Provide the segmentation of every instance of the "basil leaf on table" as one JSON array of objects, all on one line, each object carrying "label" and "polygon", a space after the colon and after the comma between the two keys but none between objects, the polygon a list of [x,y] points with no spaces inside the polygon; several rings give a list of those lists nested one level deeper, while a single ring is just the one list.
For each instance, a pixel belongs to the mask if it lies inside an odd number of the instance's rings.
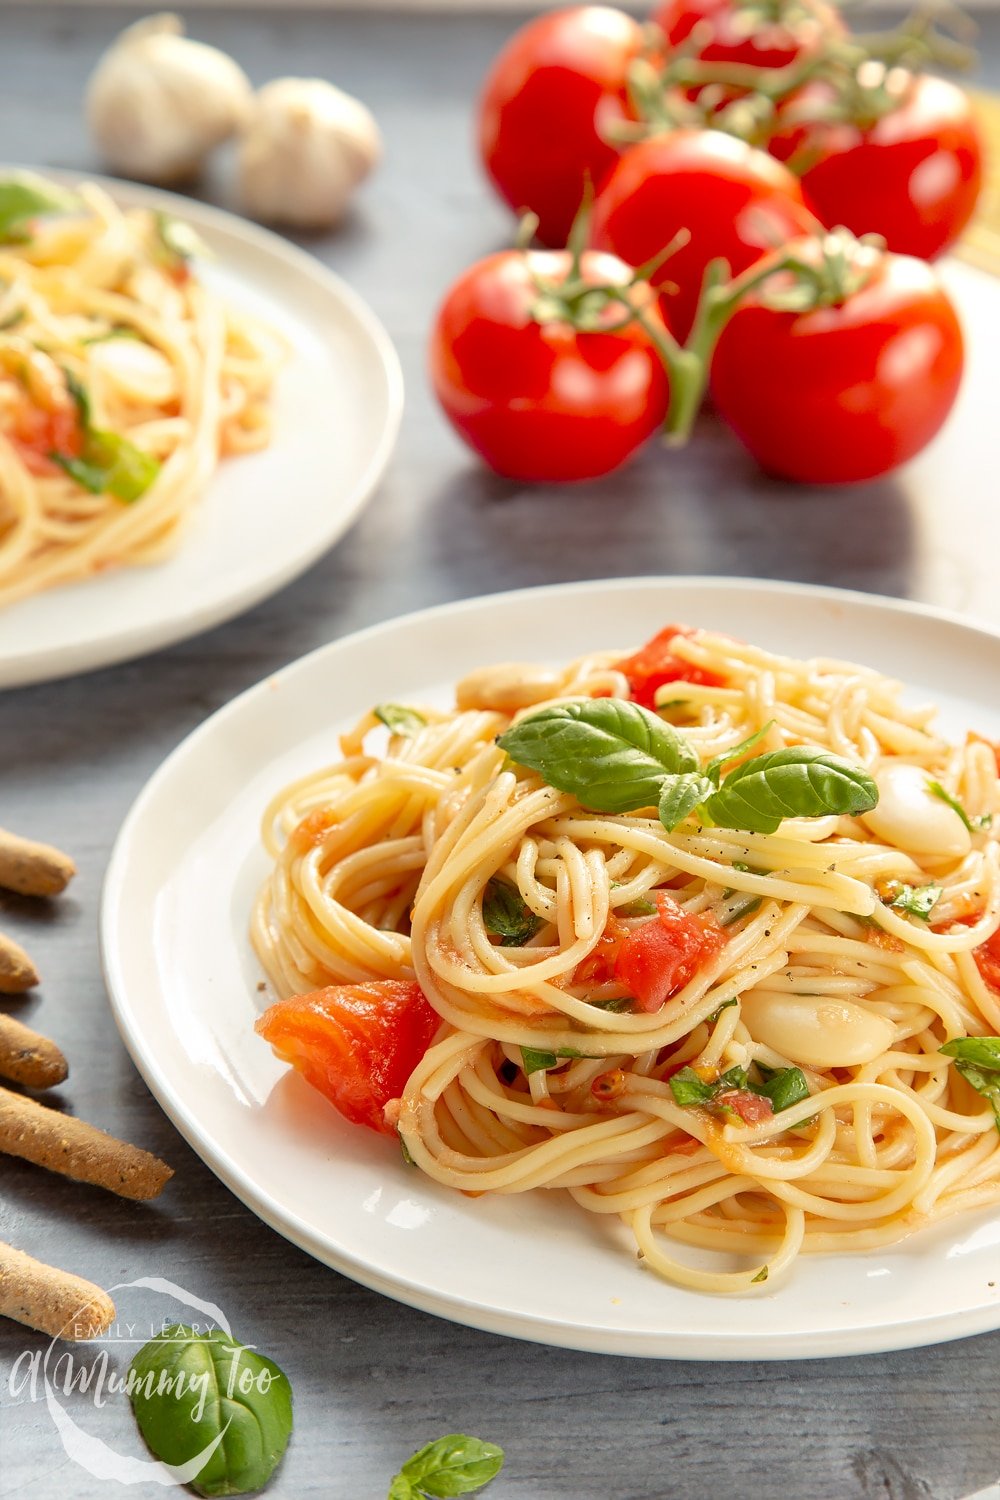
[{"label": "basil leaf on table", "polygon": [[989,1101],[994,1112],[998,1131],[1000,1131],[1000,1037],[971,1037],[951,1040],[940,1047],[941,1053],[953,1059],[956,1068],[964,1079],[979,1093]]},{"label": "basil leaf on table", "polygon": [[389,703],[377,705],[373,710],[374,714],[389,730],[392,734],[404,737],[414,737],[427,723],[425,717],[415,710],[403,705]]},{"label": "basil leaf on table", "polygon": [[639,705],[626,700],[607,698],[582,700],[554,706],[525,717],[499,738],[498,743],[514,762],[539,773],[549,786],[575,795],[583,807],[600,812],[623,813],[658,804],[664,777],[698,770],[697,754],[687,740],[666,721]]},{"label": "basil leaf on table", "polygon": [[878,802],[878,788],[867,772],[828,752],[800,745],[761,755],[738,766],[704,805],[707,816],[718,826],[767,834],[774,833],[785,818],[863,813],[872,809]]},{"label": "basil leaf on table", "polygon": [[185,1325],[174,1325],[153,1338],[135,1355],[129,1369],[128,1392],[142,1436],[156,1457],[175,1468],[190,1464],[205,1454],[205,1462],[188,1481],[201,1496],[239,1495],[255,1491],[266,1485],[285,1451],[293,1426],[291,1385],[277,1364],[217,1330],[200,1334]]},{"label": "basil leaf on table", "polygon": [[387,1500],[422,1500],[425,1496],[436,1500],[448,1500],[481,1490],[500,1472],[504,1459],[503,1451],[497,1445],[461,1434],[452,1434],[431,1442],[414,1454],[404,1465],[392,1482]]},{"label": "basil leaf on table", "polygon": [[492,877],[487,883],[484,894],[482,907],[484,924],[489,932],[501,938],[501,946],[523,946],[539,931],[543,924],[541,920],[525,903],[519,889],[509,882],[498,877]]}]

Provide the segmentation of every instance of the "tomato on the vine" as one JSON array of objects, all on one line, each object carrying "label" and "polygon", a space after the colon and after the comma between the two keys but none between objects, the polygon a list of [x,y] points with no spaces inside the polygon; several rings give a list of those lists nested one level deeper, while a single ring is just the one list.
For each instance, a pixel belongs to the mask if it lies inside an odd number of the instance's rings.
[{"label": "tomato on the vine", "polygon": [[[613,256],[587,251],[577,262],[570,251],[511,251],[497,253],[473,265],[450,289],[436,319],[430,343],[430,375],[440,403],[459,435],[498,473],[527,482],[568,481],[598,477],[618,467],[663,423],[669,403],[669,382],[655,342],[664,329],[654,294],[643,284],[633,285],[633,270]],[[626,302],[601,288],[621,289]]]},{"label": "tomato on the vine", "polygon": [[479,107],[479,146],[486,170],[499,193],[517,213],[530,210],[538,216],[538,236],[546,245],[563,247],[583,198],[588,180],[597,185],[616,160],[620,150],[610,138],[615,126],[632,117],[628,96],[629,66],[644,48],[643,30],[637,21],[620,11],[606,6],[580,6],[544,16],[521,28],[497,57],[486,79]]},{"label": "tomato on the vine", "polygon": [[[712,362],[711,391],[717,411],[767,472],[802,483],[837,484],[874,478],[888,472],[918,453],[935,435],[950,412],[959,388],[963,365],[963,339],[956,313],[931,266],[919,259],[888,254],[853,241],[850,283],[843,297],[801,312],[767,304],[769,289],[750,296],[731,317],[718,342]],[[816,253],[816,240],[803,244],[803,259]]]},{"label": "tomato on the vine", "polygon": [[[972,216],[983,183],[982,145],[968,96],[956,84],[928,75],[908,77],[898,105],[868,125],[835,121],[792,124],[771,138],[770,152],[800,171],[805,200],[820,220],[829,227],[844,225],[856,234],[875,233],[883,237],[890,250],[928,260],[938,256],[958,238]],[[786,101],[785,112],[823,103],[825,85],[817,81]]]},{"label": "tomato on the vine", "polygon": [[782,68],[815,55],[828,36],[842,36],[846,30],[837,9],[821,0],[778,0],[770,5],[748,4],[735,0],[664,0],[653,13],[653,21],[663,32],[671,48],[686,44],[696,57],[707,62],[723,62],[769,69]]},{"label": "tomato on the vine", "polygon": [[662,134],[627,148],[596,195],[590,241],[599,249],[611,251],[632,266],[643,266],[679,236],[689,236],[654,274],[652,284],[663,289],[663,308],[669,326],[682,342],[691,330],[706,269],[713,259],[724,258],[733,276],[744,271],[777,246],[810,230],[815,222],[805,206],[798,180],[772,156],[720,131],[685,129]]}]

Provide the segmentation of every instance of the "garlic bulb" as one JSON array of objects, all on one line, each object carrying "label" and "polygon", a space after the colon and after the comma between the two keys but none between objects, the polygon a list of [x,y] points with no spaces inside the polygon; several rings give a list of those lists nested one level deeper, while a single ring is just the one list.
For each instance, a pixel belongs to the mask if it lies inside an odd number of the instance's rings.
[{"label": "garlic bulb", "polygon": [[254,216],[302,228],[318,228],[332,225],[342,216],[352,192],[376,164],[381,154],[380,134],[372,114],[361,102],[327,82],[317,79],[282,78],[269,83],[257,94],[252,115],[242,140],[239,158],[240,191],[245,208]]},{"label": "garlic bulb", "polygon": [[143,19],[124,30],[96,67],[87,89],[86,112],[92,133],[109,164],[123,174],[155,182],[171,182],[195,175],[207,153],[239,128],[248,115],[253,91],[242,69],[222,51],[185,37],[183,23],[175,14],[160,14]]}]

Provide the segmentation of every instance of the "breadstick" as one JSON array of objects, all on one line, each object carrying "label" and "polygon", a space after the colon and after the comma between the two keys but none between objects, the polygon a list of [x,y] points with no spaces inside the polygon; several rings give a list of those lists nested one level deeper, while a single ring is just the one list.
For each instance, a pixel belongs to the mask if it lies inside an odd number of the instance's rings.
[{"label": "breadstick", "polygon": [[20,993],[39,984],[39,976],[32,961],[23,948],[7,936],[0,934],[0,993]]},{"label": "breadstick", "polygon": [[0,1152],[19,1157],[78,1181],[94,1184],[126,1198],[145,1201],[158,1195],[173,1174],[173,1170],[151,1153],[116,1139],[84,1121],[44,1106],[31,1099],[0,1088]]},{"label": "breadstick", "polygon": [[14,1081],[30,1088],[41,1089],[48,1088],[63,1082],[68,1074],[68,1066],[64,1055],[55,1043],[9,1016],[0,1014],[0,1076]]},{"label": "breadstick", "polygon": [[76,872],[75,864],[69,856],[52,846],[25,839],[0,828],[0,886],[26,896],[48,897],[62,892]]},{"label": "breadstick", "polygon": [[97,1286],[73,1274],[47,1265],[0,1241],[0,1314],[54,1337],[77,1341],[93,1338],[106,1330],[115,1319],[115,1306],[110,1297]]}]

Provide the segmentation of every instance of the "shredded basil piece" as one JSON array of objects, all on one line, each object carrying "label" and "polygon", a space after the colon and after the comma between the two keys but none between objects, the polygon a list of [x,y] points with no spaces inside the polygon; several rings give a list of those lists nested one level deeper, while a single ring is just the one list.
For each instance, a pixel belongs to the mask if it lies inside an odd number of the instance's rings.
[{"label": "shredded basil piece", "polygon": [[775,1115],[804,1099],[809,1097],[809,1088],[802,1070],[794,1066],[783,1069],[771,1070],[758,1063],[756,1066],[763,1080],[759,1083],[751,1082],[749,1086],[753,1091],[769,1099]]},{"label": "shredded basil piece", "polygon": [[723,1011],[738,1004],[738,997],[733,996],[720,1004],[717,1008],[710,1016],[706,1018],[706,1024],[713,1025],[717,1022]]},{"label": "shredded basil piece", "polygon": [[83,488],[94,494],[109,494],[126,504],[141,498],[159,473],[160,465],[156,458],[144,452],[120,435],[109,431],[90,429],[85,436],[81,456],[71,457],[54,451],[48,456]]},{"label": "shredded basil piece", "polygon": [[605,1000],[589,1001],[594,1008],[613,1013],[628,1013],[632,1011],[635,1003],[633,997],[619,997]]},{"label": "shredded basil piece", "polygon": [[932,911],[943,893],[942,886],[934,884],[927,884],[919,887],[915,887],[899,881],[889,902],[890,907],[913,916],[924,922],[928,922]]},{"label": "shredded basil piece", "polygon": [[745,916],[750,915],[760,908],[763,898],[759,896],[749,896],[722,919],[720,924],[726,928]]},{"label": "shredded basil piece", "polygon": [[626,917],[636,917],[656,915],[658,910],[656,903],[645,898],[638,898],[615,910],[616,915]]},{"label": "shredded basil piece", "polygon": [[979,1093],[988,1100],[993,1110],[998,1130],[1000,1132],[1000,1036],[953,1039],[940,1047],[941,1053],[953,1059],[956,1068],[964,1079]]},{"label": "shredded basil piece", "polygon": [[209,258],[211,253],[202,238],[187,222],[162,211],[157,211],[154,216],[154,223],[157,240],[161,249],[171,261],[186,263],[195,258]]},{"label": "shredded basil piece", "polygon": [[416,1165],[414,1159],[402,1135],[400,1133],[399,1138],[401,1153],[404,1163],[410,1166]]},{"label": "shredded basil piece", "polygon": [[752,1279],[752,1284],[762,1283],[767,1281],[769,1273],[767,1265],[764,1265]]},{"label": "shredded basil piece", "polygon": [[985,822],[981,819],[972,820],[961,802],[937,780],[928,780],[927,789],[930,794],[947,804],[956,813],[968,831],[973,832],[984,827],[988,827],[991,820],[990,815],[985,815],[989,821]]},{"label": "shredded basil piece", "polygon": [[407,738],[414,737],[427,723],[426,718],[417,711],[407,706],[391,703],[377,705],[373,710],[374,716],[387,727],[392,734]]},{"label": "shredded basil piece", "polygon": [[484,924],[490,933],[501,938],[501,946],[524,946],[543,926],[541,919],[527,907],[518,888],[498,877],[493,877],[487,882],[483,899],[483,916]]}]

